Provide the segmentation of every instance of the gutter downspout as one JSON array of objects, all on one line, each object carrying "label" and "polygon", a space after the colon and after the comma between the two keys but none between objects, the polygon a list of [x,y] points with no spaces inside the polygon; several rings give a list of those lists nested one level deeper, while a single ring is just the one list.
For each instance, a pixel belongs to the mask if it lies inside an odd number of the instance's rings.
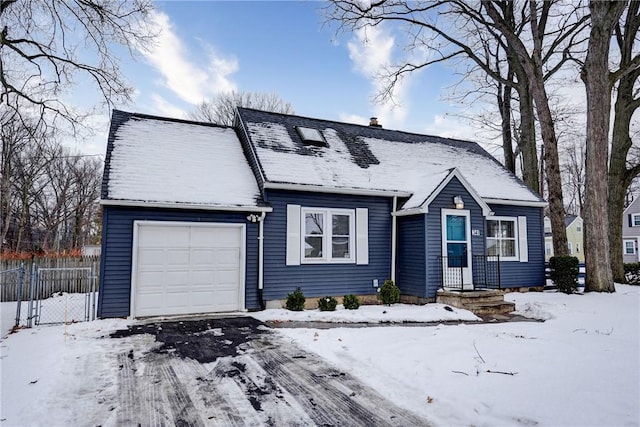
[{"label": "gutter downspout", "polygon": [[396,280],[396,255],[397,245],[396,241],[397,227],[397,220],[395,215],[397,208],[397,196],[393,196],[392,216],[391,245],[391,279],[395,284]]},{"label": "gutter downspout", "polygon": [[259,303],[262,310],[264,310],[266,305],[263,296],[264,274],[264,264],[263,257],[264,251],[263,247],[264,233],[264,220],[267,212],[262,212],[259,219],[258,254],[258,293]]}]

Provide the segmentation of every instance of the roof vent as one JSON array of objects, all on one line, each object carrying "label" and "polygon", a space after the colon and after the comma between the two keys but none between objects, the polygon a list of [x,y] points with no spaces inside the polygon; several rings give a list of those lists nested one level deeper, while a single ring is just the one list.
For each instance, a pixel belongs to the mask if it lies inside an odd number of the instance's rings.
[{"label": "roof vent", "polygon": [[295,128],[299,135],[304,145],[323,146],[327,146],[326,141],[320,131],[314,128],[310,128],[306,127],[296,126]]},{"label": "roof vent", "polygon": [[371,117],[370,120],[369,126],[374,127],[380,128],[382,127],[378,122],[378,121],[377,117]]}]

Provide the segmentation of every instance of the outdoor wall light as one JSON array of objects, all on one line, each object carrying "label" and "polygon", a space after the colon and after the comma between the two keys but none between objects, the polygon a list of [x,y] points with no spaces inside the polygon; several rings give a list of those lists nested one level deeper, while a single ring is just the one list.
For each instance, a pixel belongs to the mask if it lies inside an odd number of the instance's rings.
[{"label": "outdoor wall light", "polygon": [[454,204],[456,209],[464,209],[464,202],[461,196],[455,196],[454,199]]}]

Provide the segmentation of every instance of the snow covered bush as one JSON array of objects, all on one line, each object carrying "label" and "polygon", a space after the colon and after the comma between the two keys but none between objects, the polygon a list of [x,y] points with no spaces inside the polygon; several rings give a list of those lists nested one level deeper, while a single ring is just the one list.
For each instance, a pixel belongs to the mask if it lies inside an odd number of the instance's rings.
[{"label": "snow covered bush", "polygon": [[303,311],[304,309],[306,299],[301,289],[298,287],[295,291],[287,295],[285,307],[291,311]]},{"label": "snow covered bush", "polygon": [[577,257],[569,256],[555,256],[550,258],[549,263],[551,272],[550,273],[550,278],[561,292],[568,294],[576,292],[578,284],[579,266],[579,261]]},{"label": "snow covered bush", "polygon": [[351,310],[355,310],[359,308],[360,304],[359,298],[356,295],[352,294],[348,294],[350,295],[345,295],[343,298],[343,305],[345,309]]},{"label": "snow covered bush", "polygon": [[321,312],[322,311],[335,311],[337,304],[337,300],[333,297],[328,296],[326,297],[320,298],[318,301],[318,306]]},{"label": "snow covered bush", "polygon": [[400,291],[398,287],[397,287],[392,280],[386,280],[380,289],[379,293],[379,297],[383,304],[390,305],[399,302],[400,298]]},{"label": "snow covered bush", "polygon": [[640,263],[625,263],[624,265],[625,277],[628,284],[633,285],[640,285]]}]

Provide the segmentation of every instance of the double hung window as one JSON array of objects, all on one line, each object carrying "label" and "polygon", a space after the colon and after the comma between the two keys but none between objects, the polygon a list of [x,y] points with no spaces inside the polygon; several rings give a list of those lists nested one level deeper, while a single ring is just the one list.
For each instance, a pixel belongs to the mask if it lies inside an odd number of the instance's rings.
[{"label": "double hung window", "polygon": [[635,240],[624,240],[624,254],[627,255],[634,255],[636,251],[635,244]]},{"label": "double hung window", "polygon": [[516,218],[511,218],[505,217],[503,218],[493,218],[487,220],[487,233],[486,238],[487,250],[487,254],[491,256],[499,255],[504,260],[518,260],[518,241],[517,222]]},{"label": "double hung window", "polygon": [[302,250],[302,262],[355,262],[355,210],[339,209],[302,208],[303,229]]}]

